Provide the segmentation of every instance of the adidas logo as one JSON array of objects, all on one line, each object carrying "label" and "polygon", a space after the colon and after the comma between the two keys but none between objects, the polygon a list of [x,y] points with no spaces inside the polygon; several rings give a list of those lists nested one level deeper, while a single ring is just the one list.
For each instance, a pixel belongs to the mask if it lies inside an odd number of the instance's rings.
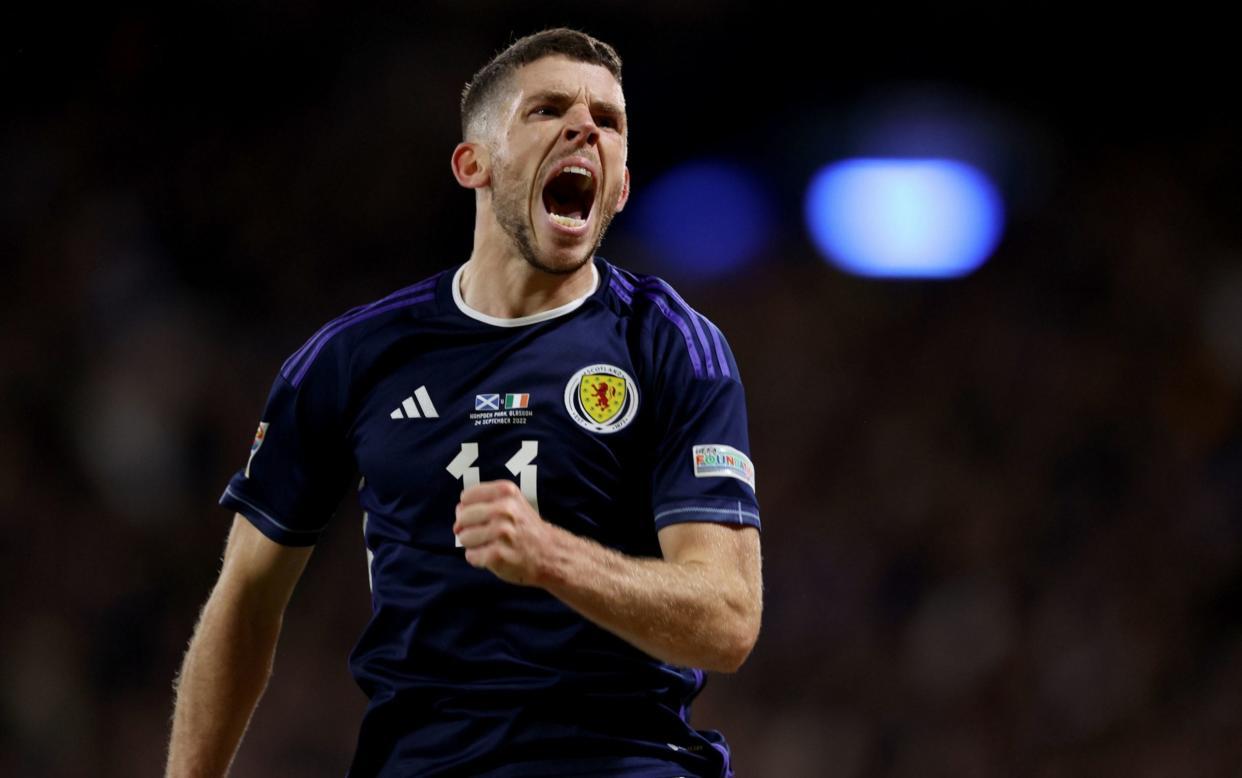
[{"label": "adidas logo", "polygon": [[405,398],[401,405],[390,413],[390,418],[397,419],[438,418],[438,414],[427,391],[425,386],[419,386],[412,396]]}]

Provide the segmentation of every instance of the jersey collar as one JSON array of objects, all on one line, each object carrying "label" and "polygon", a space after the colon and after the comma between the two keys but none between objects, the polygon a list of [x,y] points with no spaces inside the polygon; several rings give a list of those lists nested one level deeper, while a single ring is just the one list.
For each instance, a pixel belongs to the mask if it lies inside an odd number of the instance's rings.
[{"label": "jersey collar", "polygon": [[451,280],[452,299],[461,313],[470,318],[489,325],[500,327],[519,327],[545,321],[565,315],[577,309],[588,299],[597,292],[600,285],[600,273],[593,259],[591,263],[592,277],[592,285],[587,293],[558,307],[530,315],[513,318],[501,318],[488,315],[474,309],[466,304],[460,290],[460,280],[465,264],[458,267]]}]

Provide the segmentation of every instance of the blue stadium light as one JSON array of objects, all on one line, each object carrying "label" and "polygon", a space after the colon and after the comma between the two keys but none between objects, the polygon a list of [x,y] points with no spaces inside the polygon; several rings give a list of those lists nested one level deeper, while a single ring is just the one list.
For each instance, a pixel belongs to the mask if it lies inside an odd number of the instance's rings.
[{"label": "blue stadium light", "polygon": [[666,266],[671,275],[707,278],[723,275],[741,268],[758,253],[768,239],[773,221],[768,201],[760,187],[746,171],[733,164],[701,161],[677,167],[636,192],[634,229],[657,260]]},{"label": "blue stadium light", "polygon": [[837,267],[851,274],[884,278],[950,278],[968,275],[984,263],[998,244],[1004,225],[1004,206],[998,191],[985,175],[963,162],[945,159],[851,159],[828,165],[814,176],[806,194],[805,215],[810,234],[819,251]]}]

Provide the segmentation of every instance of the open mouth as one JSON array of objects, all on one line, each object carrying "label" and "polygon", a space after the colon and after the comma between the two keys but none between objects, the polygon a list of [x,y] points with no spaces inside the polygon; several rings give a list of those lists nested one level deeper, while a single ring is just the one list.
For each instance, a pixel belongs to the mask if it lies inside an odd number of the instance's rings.
[{"label": "open mouth", "polygon": [[586,226],[594,202],[596,189],[596,176],[587,167],[570,163],[561,169],[545,184],[542,195],[543,204],[552,222],[570,230],[579,230]]}]

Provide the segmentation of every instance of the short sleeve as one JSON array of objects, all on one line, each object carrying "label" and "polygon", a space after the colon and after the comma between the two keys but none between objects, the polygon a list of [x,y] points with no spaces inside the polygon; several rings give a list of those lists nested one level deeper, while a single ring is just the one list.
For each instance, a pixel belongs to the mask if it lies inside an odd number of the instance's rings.
[{"label": "short sleeve", "polygon": [[314,544],[342,499],[354,470],[343,432],[339,385],[329,359],[322,359],[295,384],[283,374],[277,377],[270,393],[245,467],[232,476],[219,503],[243,515],[270,539],[285,546],[305,546]]},{"label": "short sleeve", "polygon": [[702,324],[711,329],[716,360],[709,370],[704,360],[693,365],[688,358],[692,352],[674,338],[669,344],[670,353],[659,362],[660,379],[656,388],[656,454],[653,475],[653,510],[656,530],[680,522],[710,522],[761,527],[755,489],[755,470],[750,457],[745,396],[730,349],[717,329],[703,318]]}]

